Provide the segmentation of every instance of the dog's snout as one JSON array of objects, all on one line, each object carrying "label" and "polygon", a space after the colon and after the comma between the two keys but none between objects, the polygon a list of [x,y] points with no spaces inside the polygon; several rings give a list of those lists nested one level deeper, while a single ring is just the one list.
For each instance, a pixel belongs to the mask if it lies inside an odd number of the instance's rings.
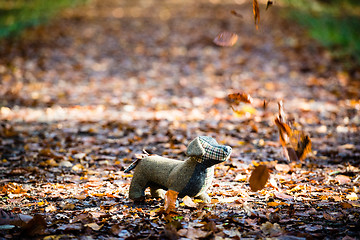
[{"label": "dog's snout", "polygon": [[227,155],[230,155],[232,150],[233,149],[229,146],[225,146],[224,152],[225,151]]}]

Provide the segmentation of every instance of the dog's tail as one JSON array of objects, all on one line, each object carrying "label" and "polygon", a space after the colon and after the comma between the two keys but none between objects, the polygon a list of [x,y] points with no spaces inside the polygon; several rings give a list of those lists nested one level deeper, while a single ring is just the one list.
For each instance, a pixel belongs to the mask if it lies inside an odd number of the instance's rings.
[{"label": "dog's tail", "polygon": [[150,155],[144,148],[143,150],[143,154],[135,154],[135,155],[137,159],[132,163],[130,165],[127,169],[124,170],[124,173],[128,173],[135,168],[142,159]]},{"label": "dog's tail", "polygon": [[124,170],[124,173],[128,173],[136,167],[137,165],[141,160],[142,159],[137,159],[132,163],[131,164],[128,168]]}]

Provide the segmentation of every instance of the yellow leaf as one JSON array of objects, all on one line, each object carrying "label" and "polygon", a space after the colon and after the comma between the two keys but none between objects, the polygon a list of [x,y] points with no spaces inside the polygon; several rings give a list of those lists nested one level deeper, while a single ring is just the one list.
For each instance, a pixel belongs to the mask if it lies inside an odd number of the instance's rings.
[{"label": "yellow leaf", "polygon": [[358,200],[358,197],[356,193],[355,192],[351,192],[353,193],[347,195],[346,198],[349,200],[354,201]]}]

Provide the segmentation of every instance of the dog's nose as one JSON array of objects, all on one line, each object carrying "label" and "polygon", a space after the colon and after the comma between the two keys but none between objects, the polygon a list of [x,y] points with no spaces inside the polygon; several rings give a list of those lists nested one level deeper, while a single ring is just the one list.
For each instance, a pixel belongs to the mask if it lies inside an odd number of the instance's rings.
[{"label": "dog's nose", "polygon": [[225,146],[225,150],[224,151],[228,154],[226,155],[230,155],[232,150],[233,149],[229,146]]}]

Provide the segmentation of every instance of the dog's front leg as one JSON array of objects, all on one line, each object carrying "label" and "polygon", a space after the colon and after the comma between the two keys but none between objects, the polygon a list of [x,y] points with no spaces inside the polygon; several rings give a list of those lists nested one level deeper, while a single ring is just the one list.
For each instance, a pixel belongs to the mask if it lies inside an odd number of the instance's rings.
[{"label": "dog's front leg", "polygon": [[147,186],[147,179],[143,176],[140,174],[134,174],[130,185],[129,194],[129,198],[135,201],[144,201],[145,199],[145,190]]}]

